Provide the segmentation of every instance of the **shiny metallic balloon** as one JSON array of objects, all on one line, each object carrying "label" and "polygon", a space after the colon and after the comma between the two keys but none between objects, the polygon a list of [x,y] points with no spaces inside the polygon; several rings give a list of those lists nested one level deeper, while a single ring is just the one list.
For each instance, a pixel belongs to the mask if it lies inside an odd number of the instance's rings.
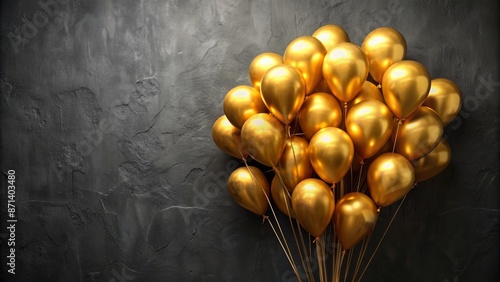
[{"label": "shiny metallic balloon", "polygon": [[270,52],[266,52],[259,55],[254,58],[251,63],[249,67],[249,74],[250,80],[254,88],[260,91],[261,80],[264,75],[270,68],[283,63],[283,57],[278,54]]},{"label": "shiny metallic balloon", "polygon": [[371,83],[373,82],[365,81],[361,89],[352,100],[348,102],[348,110],[350,109],[355,105],[363,101],[370,100],[377,100],[383,103],[385,103],[382,94],[375,84]]},{"label": "shiny metallic balloon", "polygon": [[241,129],[246,120],[250,117],[258,113],[266,113],[267,109],[261,97],[260,92],[252,87],[244,85],[240,85],[233,88],[226,94],[223,105],[225,114],[228,120],[237,128]]},{"label": "shiny metallic balloon", "polygon": [[313,168],[310,162],[309,156],[308,141],[303,138],[297,136],[293,136],[286,141],[285,149],[277,166],[280,175],[288,191],[292,192],[297,184],[304,179],[311,178],[313,173]]},{"label": "shiny metallic balloon", "polygon": [[335,127],[328,127],[320,130],[311,138],[309,145],[309,152],[311,163],[316,173],[327,183],[334,183],[339,182],[342,177],[348,172],[352,162],[354,154],[354,147],[351,139],[345,131]]},{"label": "shiny metallic balloon", "polygon": [[243,126],[241,133],[242,147],[255,160],[267,166],[274,167],[280,159],[285,147],[285,139],[286,137],[284,127],[276,118],[269,114],[265,114],[256,114],[248,119]]},{"label": "shiny metallic balloon", "polygon": [[285,187],[281,184],[280,183],[278,176],[274,176],[274,177],[271,184],[271,194],[274,202],[280,211],[284,213],[284,214],[293,218],[296,218],[295,211],[294,213],[292,205],[291,201],[291,197],[289,197],[289,192],[287,192]]},{"label": "shiny metallic balloon", "polygon": [[391,135],[393,123],[393,115],[387,106],[382,102],[375,100],[368,100],[355,105],[348,113],[346,121],[346,129],[353,142],[356,152],[364,159],[370,158],[378,152],[385,144]]},{"label": "shiny metallic balloon", "polygon": [[432,79],[429,93],[423,105],[429,107],[435,111],[440,117],[442,121],[444,126],[445,126],[451,122],[459,112],[461,108],[462,95],[460,90],[456,84],[450,80],[443,78]]},{"label": "shiny metallic balloon", "polygon": [[353,43],[345,42],[336,45],[329,51],[325,57],[323,64],[323,76],[335,96],[342,102],[348,102],[354,98],[361,89],[368,75],[368,62],[363,51]]},{"label": "shiny metallic balloon", "polygon": [[386,27],[381,27],[374,30],[367,35],[364,40],[361,47],[365,54],[369,62],[370,69],[370,73],[374,80],[381,84],[384,73],[391,65],[404,59],[406,55],[407,46],[403,35],[398,31],[392,28]]},{"label": "shiny metallic balloon", "polygon": [[221,150],[229,155],[239,159],[246,158],[247,154],[239,150],[242,150],[241,141],[240,130],[232,125],[226,117],[225,114],[217,119],[212,128],[212,136],[215,143]]},{"label": "shiny metallic balloon", "polygon": [[396,143],[395,151],[411,161],[421,158],[428,154],[437,146],[441,139],[443,134],[443,126],[441,120],[435,111],[427,107],[421,106],[400,125],[397,136],[395,134],[397,129],[393,129],[393,134],[392,138]]},{"label": "shiny metallic balloon", "polygon": [[342,111],[336,99],[328,93],[321,92],[319,93],[315,93],[307,97],[299,113],[299,124],[307,139],[311,139],[314,134],[321,129],[327,127],[339,127],[342,121]]},{"label": "shiny metallic balloon", "polygon": [[388,68],[383,77],[382,82],[382,92],[387,105],[398,119],[404,119],[416,110],[425,100],[429,92],[430,86],[430,80],[429,75],[425,67],[416,61],[405,60],[403,61],[397,62]]},{"label": "shiny metallic balloon", "polygon": [[242,207],[258,215],[265,215],[269,205],[266,196],[269,197],[269,186],[265,176],[258,168],[250,166],[248,170],[247,167],[241,167],[237,169],[229,176],[227,185],[229,193],[234,200]]},{"label": "shiny metallic balloon", "polygon": [[349,42],[349,38],[347,34],[341,26],[329,24],[319,28],[314,32],[312,36],[318,39],[324,46],[327,52],[331,50],[333,47],[339,43],[345,42]]},{"label": "shiny metallic balloon", "polygon": [[289,124],[295,117],[304,102],[306,89],[304,80],[300,71],[289,65],[282,64],[273,67],[266,72],[261,81],[261,96],[266,106],[273,115],[284,124]]},{"label": "shiny metallic balloon", "polygon": [[429,179],[439,174],[450,164],[451,158],[451,151],[450,147],[446,141],[442,140],[429,154],[413,162],[412,163],[415,173],[416,181],[421,182]]},{"label": "shiny metallic balloon", "polygon": [[362,193],[354,192],[345,195],[337,202],[333,218],[335,225],[335,231],[339,239],[343,249],[350,249],[368,235],[374,227],[378,216],[377,207],[371,198]]},{"label": "shiny metallic balloon", "polygon": [[410,162],[404,157],[396,153],[385,153],[376,158],[369,167],[367,177],[370,194],[377,206],[382,207],[386,207],[403,198],[411,189],[415,181],[415,177],[414,170]]},{"label": "shiny metallic balloon", "polygon": [[326,183],[318,179],[311,178],[302,181],[297,185],[292,195],[292,206],[297,219],[300,223],[313,237],[317,238],[323,233],[330,222],[335,209],[335,202],[333,193]]},{"label": "shiny metallic balloon", "polygon": [[285,50],[283,58],[283,62],[294,67],[300,71],[304,79],[306,90],[306,94],[310,94],[315,88],[323,77],[322,72],[323,59],[326,54],[326,51],[322,43],[317,39],[311,36],[301,36],[292,41]]}]

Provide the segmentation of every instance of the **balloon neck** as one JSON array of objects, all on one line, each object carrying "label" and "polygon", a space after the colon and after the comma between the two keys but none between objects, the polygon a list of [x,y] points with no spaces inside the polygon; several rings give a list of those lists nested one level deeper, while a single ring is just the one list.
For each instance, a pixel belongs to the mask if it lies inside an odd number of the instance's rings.
[{"label": "balloon neck", "polygon": [[265,215],[263,215],[262,218],[262,224],[264,224],[266,220],[269,220],[269,216]]}]

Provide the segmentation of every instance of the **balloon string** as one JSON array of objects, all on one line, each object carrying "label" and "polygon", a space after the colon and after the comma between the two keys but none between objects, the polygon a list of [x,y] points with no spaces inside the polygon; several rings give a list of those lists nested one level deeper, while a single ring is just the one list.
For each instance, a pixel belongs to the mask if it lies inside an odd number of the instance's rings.
[{"label": "balloon string", "polygon": [[323,262],[324,276],[325,282],[327,281],[328,277],[328,275],[326,265],[326,232],[324,232],[322,236],[322,242]]},{"label": "balloon string", "polygon": [[365,237],[362,242],[361,248],[358,255],[352,278],[352,281],[354,281],[356,277],[360,267],[363,256],[363,251],[366,247],[366,242],[367,238]]},{"label": "balloon string", "polygon": [[350,265],[352,260],[353,250],[355,247],[354,245],[354,247],[349,249],[348,257],[347,261],[346,268],[344,275],[344,279],[343,281],[345,282],[347,280],[347,276],[349,272],[350,268]]},{"label": "balloon string", "polygon": [[[265,196],[270,208],[277,225],[286,247],[287,247],[288,253],[284,250],[287,256],[288,256],[289,253],[291,257],[291,252],[289,248],[285,237],[281,227],[279,221],[273,208],[270,200],[268,195],[264,189],[264,187],[257,180],[255,176],[250,168],[247,163],[246,159],[243,159],[245,165],[251,176],[254,183],[260,186]],[[297,273],[295,262],[294,263],[293,258],[292,256],[290,262],[292,267],[295,271],[297,275],[298,280],[301,281],[300,277],[298,275],[298,271]],[[273,169],[277,170],[274,166]]]},{"label": "balloon string", "polygon": [[337,282],[337,274],[340,270],[340,261],[342,249],[341,245],[339,240],[337,238],[336,245],[336,250],[335,263],[335,267],[332,274],[332,280],[333,282]]},{"label": "balloon string", "polygon": [[335,282],[339,282],[341,273],[341,270],[343,262],[345,256],[346,250],[344,250],[346,249],[342,250],[341,256],[340,258],[339,267],[336,274],[335,278]]},{"label": "balloon string", "polygon": [[348,106],[347,102],[344,102],[344,118],[343,122],[344,126],[344,129],[347,130],[347,126],[346,122],[347,116],[347,110]]},{"label": "balloon string", "polygon": [[[297,127],[299,122],[298,121],[298,115],[296,115],[295,118],[294,126],[294,130],[292,131],[294,131],[294,135],[299,135],[297,132]],[[302,135],[304,135],[303,132]]]},{"label": "balloon string", "polygon": [[[314,276],[312,270],[311,264],[309,259],[306,259],[306,265],[305,270],[308,277],[308,281],[310,281],[314,282]],[[304,254],[305,255],[307,255],[307,247],[306,247],[302,232],[302,229],[300,224],[298,220],[296,220],[297,229],[299,232],[299,233]],[[311,257],[310,254],[309,257]]]},{"label": "balloon string", "polygon": [[319,237],[315,239],[316,246],[316,250],[318,261],[319,270],[319,274],[320,282],[326,282],[324,278],[324,276],[323,271],[324,273],[323,265],[323,261],[322,252],[320,246],[320,237]]},{"label": "balloon string", "polygon": [[360,169],[358,181],[357,186],[356,192],[359,192],[361,180],[362,173],[363,169],[364,162],[362,159],[360,163],[361,164]]},{"label": "balloon string", "polygon": [[394,153],[396,146],[398,136],[399,128],[402,123],[405,120],[403,119],[399,119],[398,122],[396,131],[395,138],[392,150],[392,153]]},{"label": "balloon string", "polygon": [[[291,213],[291,209],[288,204],[288,202],[285,197],[289,197],[290,199],[290,195],[287,190],[286,187],[282,186],[283,187],[282,192],[283,196],[285,200],[285,203],[288,214],[289,221],[292,231],[294,238],[299,254],[302,265],[304,269],[307,269],[305,264],[301,249],[295,230],[292,220]],[[310,281],[309,275],[306,276],[307,280]],[[285,191],[286,189],[286,193]]]},{"label": "balloon string", "polygon": [[399,211],[406,198],[406,195],[405,195],[398,206],[388,225],[383,234],[375,249],[365,267],[358,280],[358,282],[362,280],[361,279],[369,266],[373,258],[386,235],[391,225]]},{"label": "balloon string", "polygon": [[366,251],[369,245],[369,243],[373,234],[373,232],[378,221],[378,217],[380,212],[380,209],[378,209],[377,212],[377,217],[376,217],[374,225],[368,235],[368,236],[363,239],[362,247],[361,248],[359,256],[358,254],[358,259],[357,261],[355,270],[353,275],[352,282],[355,279],[361,266],[362,261],[366,253]]},{"label": "balloon string", "polygon": [[345,186],[344,180],[343,177],[340,181],[340,193],[339,197],[340,196],[339,198],[342,198],[344,196]]},{"label": "balloon string", "polygon": [[[332,240],[332,254],[334,249],[335,250],[336,243],[337,239],[337,234],[335,233],[334,222],[332,218],[331,224]],[[332,260],[332,282],[334,282],[334,275],[333,275],[335,268],[335,263],[336,261],[334,257]]]},{"label": "balloon string", "polygon": [[[277,225],[282,237],[283,237],[284,243],[291,257],[291,259],[293,263],[293,267],[297,268],[296,267],[295,260],[294,262],[293,256],[290,249],[285,236],[283,232],[276,216],[273,209],[271,208],[272,211],[274,216],[278,223]],[[278,179],[280,183],[284,189],[287,189],[280,174],[279,173],[278,169],[274,166],[273,165],[273,169],[278,177]],[[301,281],[300,277],[296,277],[300,280],[298,281]]]},{"label": "balloon string", "polygon": [[301,279],[297,269],[292,262],[292,259],[286,251],[284,246],[277,233],[276,230],[270,220],[268,219],[269,224],[271,227],[282,248],[285,253],[286,256],[289,262],[292,266],[293,271],[294,271],[296,276],[299,281],[301,281]]},{"label": "balloon string", "polygon": [[368,187],[367,186],[366,180],[367,178],[367,172],[366,170],[362,178],[362,188],[364,188],[360,191],[363,193],[365,193]]}]

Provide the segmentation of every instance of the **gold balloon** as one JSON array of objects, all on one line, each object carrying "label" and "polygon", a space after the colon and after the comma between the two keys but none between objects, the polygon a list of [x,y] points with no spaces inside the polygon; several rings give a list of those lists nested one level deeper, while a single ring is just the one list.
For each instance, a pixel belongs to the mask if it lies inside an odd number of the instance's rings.
[{"label": "gold balloon", "polygon": [[312,177],[313,172],[313,168],[310,162],[309,155],[308,144],[307,140],[297,136],[293,136],[288,140],[286,141],[286,145],[278,165],[278,171],[288,191],[292,192],[297,184],[304,179]]},{"label": "gold balloon", "polygon": [[274,176],[274,177],[271,184],[271,193],[273,200],[280,211],[284,213],[284,214],[293,218],[297,218],[294,212],[292,207],[291,198],[288,193],[280,182],[278,176]]},{"label": "gold balloon", "polygon": [[394,153],[385,153],[376,158],[369,167],[367,177],[370,194],[375,203],[380,207],[388,206],[401,199],[410,191],[413,186],[415,180],[415,176],[413,168],[409,161],[401,155]]},{"label": "gold balloon", "polygon": [[384,103],[376,100],[368,100],[355,105],[348,113],[346,121],[346,129],[353,142],[356,151],[364,160],[376,154],[385,144],[391,135],[393,123],[393,117],[391,112]]},{"label": "gold balloon", "polygon": [[325,182],[318,179],[311,178],[302,181],[297,185],[292,195],[292,206],[297,219],[304,228],[313,236],[317,238],[323,233],[330,222],[335,209],[335,201],[332,191]]},{"label": "gold balloon", "polygon": [[339,239],[343,249],[349,249],[354,246],[370,233],[374,227],[376,222],[378,213],[377,208],[371,198],[362,193],[354,192],[345,195],[339,200],[335,207],[334,219],[335,231]]},{"label": "gold balloon", "polygon": [[240,85],[233,88],[226,94],[223,105],[224,111],[228,120],[237,128],[241,129],[246,120],[250,117],[258,113],[263,113],[267,112],[267,108],[262,100],[260,93],[255,89],[249,86],[244,85]]},{"label": "gold balloon", "polygon": [[353,159],[354,153],[354,147],[350,137],[347,133],[340,129],[335,127],[328,127],[318,131],[312,138],[309,145],[309,152],[311,163],[314,169],[321,179],[328,183],[337,183],[346,174],[349,169]]},{"label": "gold balloon", "polygon": [[406,60],[397,62],[388,68],[383,77],[382,82],[382,92],[387,105],[398,119],[403,119],[415,111],[425,100],[428,94],[430,87],[430,80],[429,75],[424,66],[417,62],[409,60]]},{"label": "gold balloon", "polygon": [[283,63],[283,57],[278,54],[270,52],[266,52],[259,55],[254,58],[251,63],[249,67],[249,74],[250,80],[254,88],[260,91],[261,80],[265,73],[272,67]]},{"label": "gold balloon", "polygon": [[304,101],[305,95],[305,83],[301,73],[294,67],[282,64],[273,67],[266,72],[262,79],[261,86],[261,92],[262,98],[267,107],[274,116],[284,124],[289,124],[294,118],[300,109]]},{"label": "gold balloon", "polygon": [[331,50],[333,47],[339,43],[345,42],[349,42],[349,38],[347,34],[340,26],[336,25],[330,25],[326,25],[321,27],[314,32],[312,36],[318,39],[324,46],[327,52]]},{"label": "gold balloon", "polygon": [[303,36],[298,38],[297,38],[290,43],[285,51],[283,58],[283,62],[294,67],[300,71],[304,79],[307,94],[311,93],[322,79],[322,67],[324,56],[326,55],[326,51],[322,43],[316,38],[309,36]]},{"label": "gold balloon", "polygon": [[413,162],[412,163],[415,173],[416,181],[419,182],[427,180],[441,173],[449,164],[451,160],[451,149],[446,141],[442,140],[431,153],[420,159]]},{"label": "gold balloon", "polygon": [[380,83],[386,70],[394,63],[403,60],[406,55],[407,46],[403,35],[398,31],[392,28],[386,27],[382,27],[374,30],[367,35],[364,40],[361,47],[369,61],[370,73],[374,80]]},{"label": "gold balloon", "polygon": [[315,93],[307,97],[299,113],[299,123],[307,139],[311,139],[314,134],[321,129],[327,127],[336,127],[340,126],[342,119],[342,111],[336,99],[332,95],[323,92]]},{"label": "gold balloon", "polygon": [[368,73],[368,62],[363,52],[359,47],[352,43],[344,42],[336,45],[329,51],[325,57],[323,65],[323,75],[333,93],[340,101],[347,102],[353,99],[360,90],[366,80]]},{"label": "gold balloon", "polygon": [[247,154],[239,151],[242,150],[241,141],[240,130],[233,126],[226,117],[225,114],[217,119],[212,128],[212,136],[215,143],[221,150],[229,155],[239,159],[246,158]]},{"label": "gold balloon", "polygon": [[248,119],[243,126],[241,133],[242,147],[251,157],[262,164],[272,167],[275,167],[282,155],[285,145],[285,132],[282,124],[274,117],[268,114],[261,113],[253,116]]},{"label": "gold balloon", "polygon": [[363,101],[370,100],[377,100],[383,103],[385,103],[382,94],[375,84],[369,81],[365,81],[361,89],[357,94],[352,100],[348,102],[348,109],[352,108],[355,105]]},{"label": "gold balloon", "polygon": [[427,107],[420,107],[401,124],[398,131],[397,138],[395,135],[395,129],[393,129],[394,134],[392,136],[396,143],[395,151],[411,161],[421,158],[430,153],[438,144],[443,134],[443,126],[441,120],[435,111]]},{"label": "gold balloon", "polygon": [[249,170],[247,167],[241,167],[235,170],[228,178],[228,191],[232,198],[242,207],[258,215],[264,215],[268,208],[269,186],[265,175],[256,167],[249,166]]},{"label": "gold balloon", "polygon": [[427,106],[436,111],[436,112],[440,117],[442,121],[444,126],[445,126],[451,122],[459,112],[461,108],[461,92],[457,85],[450,80],[443,78],[432,79],[429,93],[426,99],[423,104],[423,106]]}]

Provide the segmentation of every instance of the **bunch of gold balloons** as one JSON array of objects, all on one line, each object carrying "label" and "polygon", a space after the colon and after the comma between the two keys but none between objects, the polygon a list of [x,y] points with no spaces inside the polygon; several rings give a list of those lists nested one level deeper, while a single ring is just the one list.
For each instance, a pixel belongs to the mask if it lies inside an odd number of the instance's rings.
[{"label": "bunch of gold balloons", "polygon": [[[425,67],[417,61],[405,60],[407,49],[406,42],[401,33],[390,27],[377,28],[366,36],[360,47],[350,42],[347,33],[339,26],[327,25],[320,28],[311,36],[302,36],[292,41],[282,55],[274,53],[264,53],[255,57],[249,67],[249,80],[253,86],[239,85],[228,91],[223,103],[224,115],[217,119],[212,129],[213,140],[223,152],[245,161],[245,165],[234,171],[228,179],[228,191],[238,204],[254,213],[264,216],[272,202],[286,215],[297,220],[304,229],[315,238],[321,236],[331,222],[344,250],[353,247],[371,231],[376,221],[379,208],[388,206],[402,199],[414,186],[416,182],[424,181],[442,172],[450,162],[451,154],[449,145],[442,139],[443,129],[461,110],[461,93],[456,84],[445,78],[431,79]],[[264,173],[256,167],[246,165],[248,156],[273,170],[275,175],[270,186]],[[361,189],[361,180],[366,178],[368,189]],[[364,162],[370,166],[362,171]]]}]

